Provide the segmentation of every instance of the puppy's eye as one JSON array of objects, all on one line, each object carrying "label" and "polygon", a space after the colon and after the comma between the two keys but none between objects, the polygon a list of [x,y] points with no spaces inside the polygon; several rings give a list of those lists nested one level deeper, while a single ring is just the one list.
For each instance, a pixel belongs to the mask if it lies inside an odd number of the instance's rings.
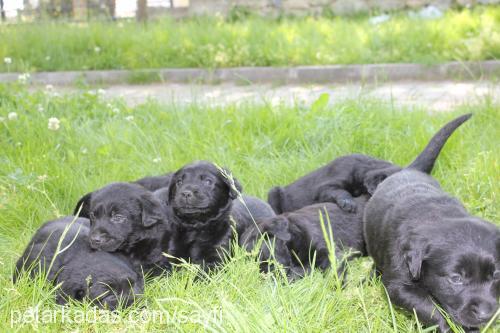
[{"label": "puppy's eye", "polygon": [[126,221],[126,217],[122,215],[118,214],[113,214],[111,218],[111,221],[114,223],[122,223]]},{"label": "puppy's eye", "polygon": [[176,182],[176,183],[178,186],[182,185],[182,179],[178,179]]},{"label": "puppy's eye", "polygon": [[451,274],[448,279],[450,283],[457,285],[462,285],[464,282],[462,276],[459,274]]}]

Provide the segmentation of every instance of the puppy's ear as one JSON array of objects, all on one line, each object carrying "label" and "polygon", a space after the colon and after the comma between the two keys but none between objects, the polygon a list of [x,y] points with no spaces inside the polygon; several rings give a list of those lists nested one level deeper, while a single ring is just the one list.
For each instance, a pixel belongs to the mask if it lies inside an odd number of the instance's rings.
[{"label": "puppy's ear", "polygon": [[145,228],[152,226],[157,223],[163,221],[165,218],[161,202],[150,193],[141,197],[142,217],[142,224]]},{"label": "puppy's ear", "polygon": [[291,238],[291,234],[289,230],[289,221],[284,217],[280,216],[272,219],[266,229],[266,230],[277,238],[284,241],[289,241]]},{"label": "puppy's ear", "polygon": [[91,192],[86,194],[81,198],[80,198],[75,208],[74,207],[73,215],[75,216],[79,215],[77,216],[84,218],[90,218],[90,203],[92,196],[93,192]]},{"label": "puppy's ear", "polygon": [[230,170],[226,168],[222,168],[220,172],[220,177],[223,182],[228,186],[229,190],[229,194],[230,198],[234,200],[239,196],[237,195],[243,191],[242,187],[240,183],[237,179],[233,177],[231,172]]},{"label": "puppy's ear", "polygon": [[404,246],[403,244],[403,258],[407,266],[410,276],[413,281],[418,281],[421,277],[421,271],[422,265],[427,253],[427,245],[424,239],[414,239],[410,238]]},{"label": "puppy's ear", "polygon": [[269,204],[275,212],[276,214],[280,214],[283,213],[283,209],[282,205],[283,199],[283,191],[281,187],[277,186],[278,187],[273,187],[268,193],[268,202]]},{"label": "puppy's ear", "polygon": [[170,180],[170,182],[168,188],[168,202],[167,200],[168,205],[171,205],[175,197],[176,193],[177,181],[178,177],[180,174],[181,170],[179,170],[175,173],[174,173]]}]

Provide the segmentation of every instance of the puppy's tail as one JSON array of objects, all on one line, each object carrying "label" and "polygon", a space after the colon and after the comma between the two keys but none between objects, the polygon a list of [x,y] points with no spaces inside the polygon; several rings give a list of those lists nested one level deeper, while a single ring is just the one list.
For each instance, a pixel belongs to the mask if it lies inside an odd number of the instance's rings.
[{"label": "puppy's tail", "polygon": [[435,162],[441,151],[448,139],[458,127],[468,120],[473,114],[465,114],[455,119],[448,123],[437,132],[432,138],[425,148],[417,157],[407,168],[411,168],[430,174],[434,166]]}]

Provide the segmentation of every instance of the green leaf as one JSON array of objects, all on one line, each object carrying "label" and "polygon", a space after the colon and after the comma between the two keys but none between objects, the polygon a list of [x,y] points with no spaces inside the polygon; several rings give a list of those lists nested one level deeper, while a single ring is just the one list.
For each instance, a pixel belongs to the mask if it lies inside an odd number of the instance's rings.
[{"label": "green leaf", "polygon": [[312,104],[311,109],[311,111],[314,113],[318,112],[324,109],[327,105],[329,101],[329,97],[330,97],[328,93],[324,93],[319,96],[319,98]]}]

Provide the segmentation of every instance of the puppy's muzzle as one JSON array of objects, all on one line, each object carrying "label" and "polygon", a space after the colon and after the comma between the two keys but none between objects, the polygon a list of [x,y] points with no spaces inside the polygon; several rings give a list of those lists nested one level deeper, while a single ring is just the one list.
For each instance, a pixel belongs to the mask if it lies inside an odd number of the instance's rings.
[{"label": "puppy's muzzle", "polygon": [[483,324],[489,321],[493,316],[497,310],[498,305],[497,302],[488,301],[484,300],[474,300],[468,308],[473,317],[477,322],[479,324]]},{"label": "puppy's muzzle", "polygon": [[94,233],[96,234],[92,234],[90,238],[90,244],[92,248],[97,249],[98,249],[104,245],[109,239],[105,234],[101,233]]}]

